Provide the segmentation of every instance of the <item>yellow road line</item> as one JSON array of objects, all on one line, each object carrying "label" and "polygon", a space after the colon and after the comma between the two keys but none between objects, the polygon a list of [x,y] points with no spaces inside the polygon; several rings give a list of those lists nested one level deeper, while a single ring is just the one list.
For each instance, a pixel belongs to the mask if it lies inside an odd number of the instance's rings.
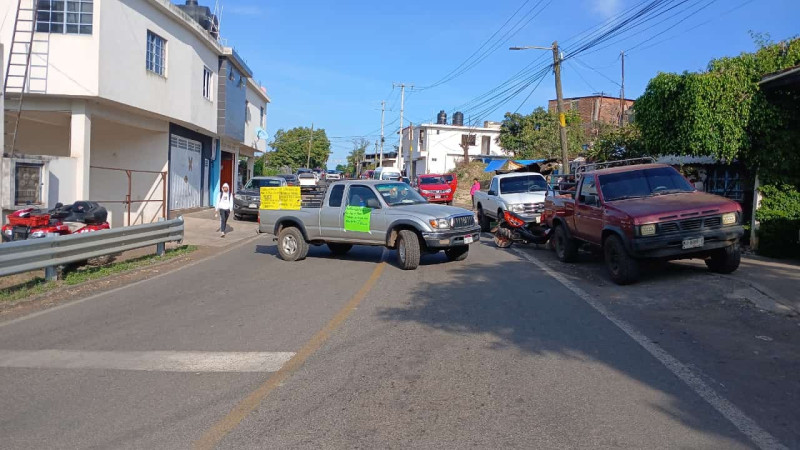
[{"label": "yellow road line", "polygon": [[223,418],[206,431],[202,437],[193,443],[195,449],[213,449],[223,438],[240,424],[248,414],[255,410],[268,395],[291,376],[313,354],[327,341],[330,336],[349,316],[364,299],[380,277],[387,263],[381,261],[374,270],[369,278],[360,289],[338,313],[301,348],[281,369],[276,372],[260,386],[237,405]]}]

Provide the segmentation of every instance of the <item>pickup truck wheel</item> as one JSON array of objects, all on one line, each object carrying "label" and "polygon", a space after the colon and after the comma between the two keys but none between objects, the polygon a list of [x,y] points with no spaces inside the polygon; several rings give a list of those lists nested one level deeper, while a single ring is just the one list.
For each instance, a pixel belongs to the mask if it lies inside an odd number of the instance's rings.
[{"label": "pickup truck wheel", "polygon": [[327,245],[332,254],[337,255],[343,255],[347,253],[353,246],[352,244],[332,243],[327,243]]},{"label": "pickup truck wheel", "polygon": [[469,250],[469,246],[461,246],[457,247],[449,248],[444,251],[449,261],[461,261],[465,260],[468,256]]},{"label": "pickup truck wheel", "polygon": [[738,244],[734,244],[724,248],[716,250],[711,254],[710,258],[705,260],[707,267],[713,272],[724,274],[728,274],[737,270],[740,264],[741,256],[740,248]]},{"label": "pickup truck wheel", "polygon": [[562,262],[568,263],[573,262],[577,259],[578,249],[578,245],[573,239],[569,238],[563,225],[557,225],[554,232],[553,240],[557,258]]},{"label": "pickup truck wheel", "polygon": [[398,245],[398,260],[400,267],[404,270],[414,270],[418,267],[420,259],[420,245],[418,236],[413,231],[407,230],[402,230],[399,232]]},{"label": "pickup truck wheel", "polygon": [[490,225],[490,220],[485,214],[482,208],[479,205],[478,210],[478,218],[480,227],[482,232],[489,232],[491,228]]},{"label": "pickup truck wheel", "polygon": [[282,260],[289,261],[296,261],[304,259],[307,255],[309,248],[308,244],[305,240],[300,230],[295,227],[282,228],[278,236],[278,250]]},{"label": "pickup truck wheel", "polygon": [[640,270],[638,261],[631,257],[626,250],[621,239],[615,235],[611,235],[604,241],[604,253],[606,265],[611,279],[617,284],[624,285],[636,282],[639,278]]}]

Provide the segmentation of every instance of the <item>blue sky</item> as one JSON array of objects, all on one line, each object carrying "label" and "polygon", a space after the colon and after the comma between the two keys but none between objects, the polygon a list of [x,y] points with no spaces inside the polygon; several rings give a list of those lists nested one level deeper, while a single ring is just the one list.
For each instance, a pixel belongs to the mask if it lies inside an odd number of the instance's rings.
[{"label": "blue sky", "polygon": [[[507,51],[510,45],[548,46],[555,40],[569,44],[569,39],[642,2],[638,0],[529,0],[436,2],[413,0],[402,2],[366,1],[299,1],[220,0],[223,7],[222,36],[242,55],[273,99],[268,112],[268,132],[312,124],[325,129],[332,142],[331,168],[351,150],[353,137],[363,135],[372,142],[378,138],[381,99],[387,101],[386,149],[396,142],[399,111],[399,89],[392,89],[392,82],[413,83],[416,87],[429,86],[456,68],[498,30],[497,50],[453,80],[427,90],[407,91],[405,122],[431,121],[439,110],[451,111],[497,86],[537,58],[552,58],[551,54],[539,50]],[[563,88],[565,97],[587,95],[600,91],[619,96],[620,50],[628,50],[626,58],[626,97],[637,98],[657,72],[703,71],[710,59],[755,49],[749,30],[770,34],[774,41],[800,34],[800,0],[688,0],[685,12],[663,22],[677,9],[643,25],[623,40],[613,39],[603,48],[565,62],[563,69]],[[533,91],[534,83],[505,103],[493,102],[494,112],[465,108],[465,119],[501,120],[505,111],[527,112],[556,96],[551,72]],[[518,31],[503,44],[501,39],[510,29]],[[504,28],[500,27],[521,7],[520,11]]]}]

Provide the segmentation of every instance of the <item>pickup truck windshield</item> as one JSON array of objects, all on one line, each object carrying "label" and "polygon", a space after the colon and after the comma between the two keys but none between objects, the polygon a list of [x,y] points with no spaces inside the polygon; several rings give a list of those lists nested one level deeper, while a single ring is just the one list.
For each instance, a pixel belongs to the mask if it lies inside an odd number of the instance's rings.
[{"label": "pickup truck windshield", "polygon": [[599,180],[604,200],[609,201],[685,192],[691,192],[695,190],[684,177],[671,167],[654,168],[599,175]]},{"label": "pickup truck windshield", "polygon": [[246,190],[258,190],[262,187],[281,187],[281,181],[273,179],[252,179],[247,182],[244,188]]},{"label": "pickup truck windshield", "polygon": [[542,191],[547,191],[547,183],[544,177],[532,175],[530,176],[522,176],[503,178],[500,181],[500,194],[509,194]]},{"label": "pickup truck windshield", "polygon": [[427,202],[424,198],[415,191],[406,183],[388,183],[384,184],[378,184],[375,186],[376,190],[380,193],[384,200],[389,206],[393,206],[409,204],[422,204]]},{"label": "pickup truck windshield", "polygon": [[427,185],[446,184],[445,180],[441,177],[420,177],[419,182],[420,185]]}]

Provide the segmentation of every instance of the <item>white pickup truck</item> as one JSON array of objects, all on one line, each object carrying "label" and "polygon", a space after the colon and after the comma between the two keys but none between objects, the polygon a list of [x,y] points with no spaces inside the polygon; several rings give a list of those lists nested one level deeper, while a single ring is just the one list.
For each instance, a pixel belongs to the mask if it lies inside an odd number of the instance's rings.
[{"label": "white pickup truck", "polygon": [[530,172],[514,173],[497,175],[492,178],[488,192],[478,191],[473,196],[473,207],[477,210],[478,218],[482,231],[489,231],[491,221],[502,217],[505,210],[513,212],[525,220],[538,222],[544,209],[545,197],[551,189],[542,174]]}]

